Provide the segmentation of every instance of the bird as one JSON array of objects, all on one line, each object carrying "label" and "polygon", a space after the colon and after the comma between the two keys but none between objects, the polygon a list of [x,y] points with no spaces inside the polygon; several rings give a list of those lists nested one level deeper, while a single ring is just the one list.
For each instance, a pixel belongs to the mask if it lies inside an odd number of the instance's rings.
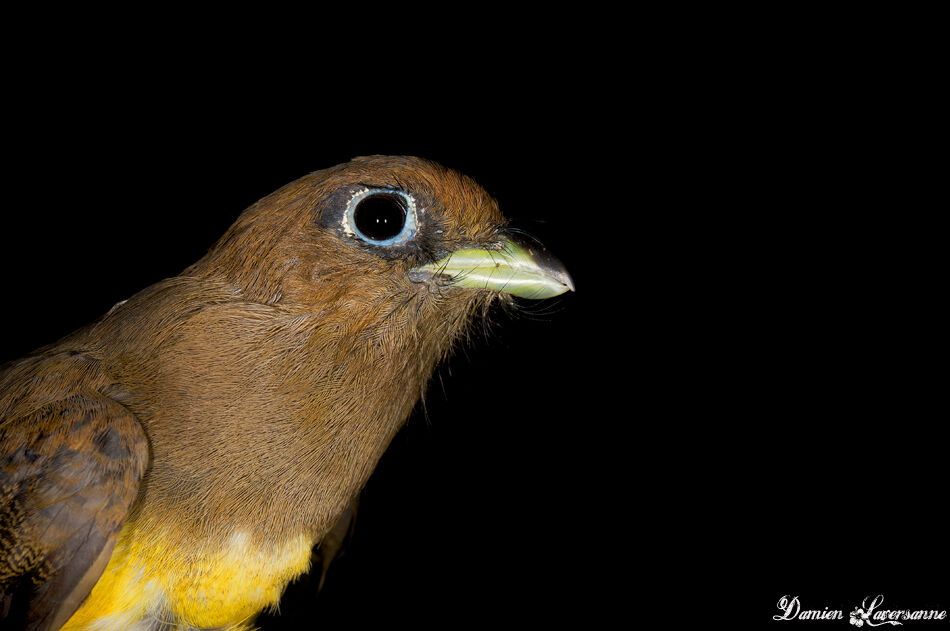
[{"label": "bird", "polygon": [[276,607],[287,584],[310,570],[312,549],[325,541],[334,549],[357,498],[383,453],[421,398],[434,369],[491,309],[575,291],[566,268],[538,242],[511,228],[495,199],[467,175],[417,156],[363,156],[301,177],[250,205],[196,263],[120,302],[93,323],[0,368],[0,620],[4,629],[69,630],[251,629],[259,612]]}]

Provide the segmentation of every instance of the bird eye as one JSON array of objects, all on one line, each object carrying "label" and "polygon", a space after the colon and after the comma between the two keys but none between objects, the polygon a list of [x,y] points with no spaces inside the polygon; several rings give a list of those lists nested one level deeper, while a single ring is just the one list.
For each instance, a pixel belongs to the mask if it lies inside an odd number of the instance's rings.
[{"label": "bird eye", "polygon": [[401,232],[405,224],[406,213],[402,203],[394,196],[379,194],[367,198],[360,202],[354,210],[356,229],[363,235],[372,240],[381,241],[393,238]]},{"label": "bird eye", "polygon": [[346,217],[347,228],[365,241],[375,245],[396,245],[404,243],[414,236],[416,227],[416,218],[415,205],[412,197],[402,191],[382,189],[370,189],[358,193],[350,202]]}]

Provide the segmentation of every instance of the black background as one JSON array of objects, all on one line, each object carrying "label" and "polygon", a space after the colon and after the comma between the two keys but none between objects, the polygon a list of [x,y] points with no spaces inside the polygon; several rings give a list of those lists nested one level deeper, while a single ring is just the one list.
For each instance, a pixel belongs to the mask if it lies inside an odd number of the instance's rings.
[{"label": "black background", "polygon": [[[296,177],[367,153],[412,154],[433,159],[471,175],[498,199],[507,217],[542,240],[571,270],[578,292],[526,307],[519,318],[500,315],[489,336],[458,352],[434,377],[426,401],[396,438],[365,490],[353,538],[318,596],[306,577],[290,588],[277,615],[259,619],[262,629],[315,628],[318,624],[388,622],[441,627],[465,621],[592,625],[689,614],[693,624],[842,625],[864,597],[883,593],[886,608],[948,609],[946,520],[945,245],[942,157],[946,138],[934,39],[921,19],[825,14],[725,19],[713,29],[705,16],[678,16],[639,39],[650,27],[581,50],[556,47],[547,59],[465,65],[443,87],[418,78],[397,86],[359,68],[343,83],[324,78],[307,87],[262,75],[227,83],[166,73],[90,77],[68,67],[38,91],[21,90],[5,151],[16,163],[6,171],[8,199],[3,218],[4,318],[3,359],[14,358],[97,317],[117,301],[197,260],[244,207]],[[844,622],[771,621],[781,595],[799,595],[804,608],[844,610]]]}]

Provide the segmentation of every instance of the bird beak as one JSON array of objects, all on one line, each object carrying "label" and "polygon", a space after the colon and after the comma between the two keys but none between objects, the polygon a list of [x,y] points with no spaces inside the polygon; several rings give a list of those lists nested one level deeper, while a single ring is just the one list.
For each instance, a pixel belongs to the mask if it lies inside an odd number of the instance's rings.
[{"label": "bird beak", "polygon": [[563,264],[550,254],[538,243],[527,243],[512,235],[506,235],[498,249],[464,248],[453,252],[439,261],[414,268],[409,276],[414,279],[430,278],[434,277],[444,284],[459,287],[493,290],[531,299],[542,299],[559,295],[569,290],[574,292],[574,284]]}]

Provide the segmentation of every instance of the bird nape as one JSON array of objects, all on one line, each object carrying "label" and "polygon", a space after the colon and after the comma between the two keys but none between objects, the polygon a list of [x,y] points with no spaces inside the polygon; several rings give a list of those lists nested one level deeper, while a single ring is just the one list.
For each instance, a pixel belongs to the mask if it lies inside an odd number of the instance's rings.
[{"label": "bird nape", "polygon": [[277,190],[245,210],[206,255],[177,276],[158,282],[112,308],[97,321],[4,367],[0,373],[0,618],[5,629],[246,629],[262,609],[275,606],[289,581],[310,569],[312,547],[338,535],[351,506],[396,432],[404,424],[438,362],[493,303],[554,296],[574,288],[566,270],[537,243],[524,241],[509,230],[495,200],[468,177],[419,158],[372,156],[313,173]]}]

